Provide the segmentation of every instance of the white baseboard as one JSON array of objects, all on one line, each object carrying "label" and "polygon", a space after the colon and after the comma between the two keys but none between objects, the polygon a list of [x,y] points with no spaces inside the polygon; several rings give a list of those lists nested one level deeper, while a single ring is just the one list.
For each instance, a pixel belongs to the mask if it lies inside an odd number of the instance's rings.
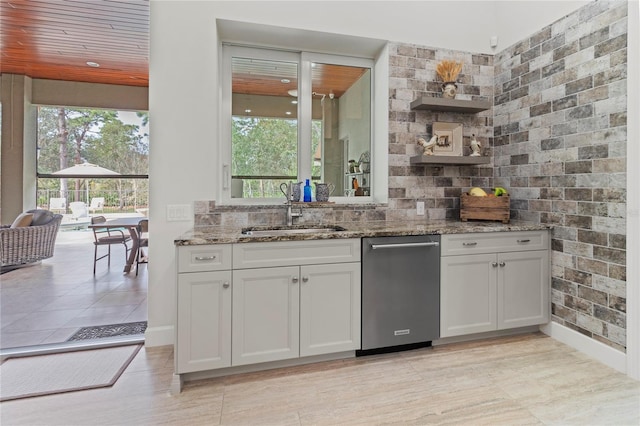
[{"label": "white baseboard", "polygon": [[145,346],[148,347],[164,346],[169,345],[174,345],[175,331],[173,326],[161,326],[157,327],[147,327],[145,334]]},{"label": "white baseboard", "polygon": [[622,373],[626,374],[626,354],[560,324],[551,322],[540,327],[540,330],[547,335],[577,350]]}]

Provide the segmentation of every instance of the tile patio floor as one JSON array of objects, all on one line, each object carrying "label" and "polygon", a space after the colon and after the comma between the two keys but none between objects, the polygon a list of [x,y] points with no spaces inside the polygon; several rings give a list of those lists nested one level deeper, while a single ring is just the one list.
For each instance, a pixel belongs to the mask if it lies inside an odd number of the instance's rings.
[{"label": "tile patio floor", "polygon": [[[89,230],[65,230],[58,233],[54,257],[27,267],[0,274],[0,349],[12,348],[63,342],[81,327],[143,321],[147,320],[147,265],[140,265],[139,276],[135,276],[135,268],[128,274],[122,273],[125,260],[123,246],[113,246],[110,269],[105,259],[98,261],[96,276],[92,274],[93,262],[93,233]],[[107,248],[99,246],[99,253]]]}]

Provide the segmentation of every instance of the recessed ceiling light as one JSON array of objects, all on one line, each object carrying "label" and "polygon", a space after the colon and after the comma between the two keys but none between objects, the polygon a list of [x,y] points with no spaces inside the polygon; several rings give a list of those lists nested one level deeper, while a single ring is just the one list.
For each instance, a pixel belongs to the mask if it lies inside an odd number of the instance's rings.
[{"label": "recessed ceiling light", "polygon": [[292,104],[296,104],[299,102],[296,100],[292,100],[291,102]]},{"label": "recessed ceiling light", "polygon": [[100,67],[100,64],[96,62],[91,61],[87,61],[86,64],[87,65],[90,67]]},{"label": "recessed ceiling light", "polygon": [[253,111],[250,109],[245,109],[245,113],[250,113]]},{"label": "recessed ceiling light", "polygon": [[282,82],[280,83],[286,84],[292,82],[288,79],[284,78],[280,80]]},{"label": "recessed ceiling light", "polygon": [[298,92],[297,89],[292,89],[287,91],[288,94],[293,97],[297,97],[298,96]]},{"label": "recessed ceiling light", "polygon": [[286,111],[285,113],[286,115],[290,115],[293,114],[289,111]]}]

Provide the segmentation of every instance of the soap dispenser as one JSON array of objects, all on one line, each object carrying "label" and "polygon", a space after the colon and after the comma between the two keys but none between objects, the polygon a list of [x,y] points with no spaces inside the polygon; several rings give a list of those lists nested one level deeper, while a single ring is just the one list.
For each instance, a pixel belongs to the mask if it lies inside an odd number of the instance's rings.
[{"label": "soap dispenser", "polygon": [[306,202],[311,202],[312,200],[312,188],[310,184],[310,179],[306,179],[306,182],[303,191],[303,201]]}]

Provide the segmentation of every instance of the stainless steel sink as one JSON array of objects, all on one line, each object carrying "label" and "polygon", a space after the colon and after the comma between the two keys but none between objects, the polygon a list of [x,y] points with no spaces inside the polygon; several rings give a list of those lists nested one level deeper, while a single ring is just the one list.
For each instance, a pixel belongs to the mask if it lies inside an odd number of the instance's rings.
[{"label": "stainless steel sink", "polygon": [[344,231],[346,229],[339,226],[311,226],[309,227],[269,227],[271,228],[258,227],[246,228],[242,229],[241,233],[246,236],[260,237],[271,236],[281,236],[307,234],[330,233]]}]

